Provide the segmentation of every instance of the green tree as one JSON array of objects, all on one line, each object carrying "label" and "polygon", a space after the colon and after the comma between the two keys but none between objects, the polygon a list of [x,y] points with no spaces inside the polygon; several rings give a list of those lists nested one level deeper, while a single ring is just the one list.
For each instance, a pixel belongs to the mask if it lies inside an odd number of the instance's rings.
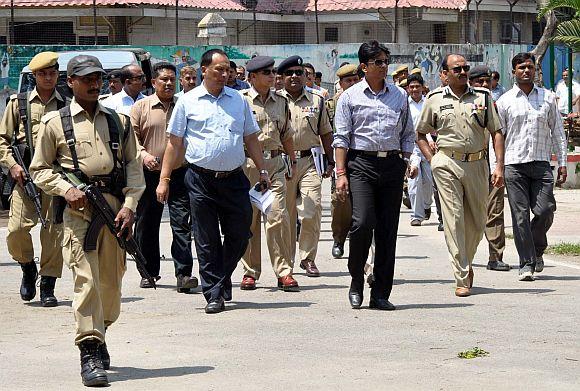
[{"label": "green tree", "polygon": [[569,47],[575,52],[580,52],[580,0],[550,0],[542,4],[537,18],[542,18],[552,13],[557,17],[558,23],[554,36],[552,38],[553,41],[561,43]]}]

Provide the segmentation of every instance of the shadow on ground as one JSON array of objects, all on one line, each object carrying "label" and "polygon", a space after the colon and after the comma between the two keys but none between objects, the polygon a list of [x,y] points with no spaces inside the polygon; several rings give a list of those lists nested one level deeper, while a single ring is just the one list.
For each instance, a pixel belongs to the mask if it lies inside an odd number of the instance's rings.
[{"label": "shadow on ground", "polygon": [[[145,299],[142,297],[122,297],[121,300],[122,303],[130,303],[140,301]],[[58,304],[58,306],[66,306],[71,307],[72,305],[72,300],[64,300],[60,301],[59,299]],[[40,301],[33,301],[35,302],[31,302],[23,303],[26,305],[32,307],[41,307],[41,305]]]},{"label": "shadow on ground", "polygon": [[154,378],[177,377],[198,374],[203,374],[215,369],[213,366],[189,366],[169,368],[160,368],[150,369],[130,367],[116,367],[112,366],[110,371],[107,371],[108,378],[111,383],[132,380],[150,379]]}]

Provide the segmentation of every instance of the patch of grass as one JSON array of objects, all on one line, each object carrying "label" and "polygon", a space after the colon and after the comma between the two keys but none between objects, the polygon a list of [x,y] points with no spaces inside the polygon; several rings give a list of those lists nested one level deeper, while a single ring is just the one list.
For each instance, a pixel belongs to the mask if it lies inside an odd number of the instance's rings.
[{"label": "patch of grass", "polygon": [[461,352],[459,352],[457,356],[458,358],[467,359],[471,359],[479,357],[484,357],[489,355],[489,352],[486,351],[478,347],[474,347],[474,348]]},{"label": "patch of grass", "polygon": [[580,243],[574,243],[562,242],[557,244],[549,246],[546,250],[547,253],[560,255],[575,256],[580,256]]}]

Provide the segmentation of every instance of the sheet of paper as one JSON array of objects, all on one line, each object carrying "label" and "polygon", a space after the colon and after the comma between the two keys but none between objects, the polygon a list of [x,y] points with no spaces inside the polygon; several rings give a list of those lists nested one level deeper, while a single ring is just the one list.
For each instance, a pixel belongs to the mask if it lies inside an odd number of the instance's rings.
[{"label": "sheet of paper", "polygon": [[319,176],[323,177],[322,176],[326,170],[326,163],[325,156],[323,152],[323,148],[320,146],[316,146],[318,147],[312,147],[311,150],[316,170]]},{"label": "sheet of paper", "polygon": [[263,193],[255,189],[254,185],[249,192],[250,200],[260,211],[266,215],[268,215],[271,209],[274,198],[273,194],[270,189]]}]

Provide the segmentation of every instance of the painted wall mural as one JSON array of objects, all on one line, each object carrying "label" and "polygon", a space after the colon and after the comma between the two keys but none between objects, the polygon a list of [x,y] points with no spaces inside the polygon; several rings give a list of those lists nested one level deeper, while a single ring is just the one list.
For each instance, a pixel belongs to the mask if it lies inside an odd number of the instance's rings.
[{"label": "painted wall mural", "polygon": [[[471,64],[487,64],[494,70],[498,70],[502,77],[501,84],[508,85],[512,84],[511,69],[511,59],[517,52],[530,50],[532,47],[528,45],[451,45],[429,44],[386,44],[391,52],[392,62],[389,67],[389,75],[398,65],[407,64],[409,68],[420,67],[427,84],[432,88],[439,84],[438,74],[444,56],[449,53],[463,53]],[[358,63],[357,53],[359,44],[322,44],[320,45],[299,45],[227,46],[223,47],[229,57],[239,65],[243,65],[255,55],[268,55],[273,57],[277,64],[290,55],[299,54],[305,61],[313,64],[317,71],[322,72],[324,86],[331,87],[335,80],[335,72],[343,62]],[[96,46],[14,46],[0,45],[0,89],[4,94],[16,92],[20,71],[35,54],[46,50],[61,51],[96,49]],[[164,61],[172,62],[180,69],[186,65],[197,65],[202,53],[210,47],[204,46],[195,47],[185,46],[144,46],[143,48],[151,53],[153,62]],[[556,82],[560,79],[562,69],[567,66],[566,49],[557,46],[555,58]],[[575,79],[580,80],[580,56],[574,56]],[[545,73],[549,68],[547,55],[544,62]],[[99,46],[98,48],[114,48],[119,46]]]}]

